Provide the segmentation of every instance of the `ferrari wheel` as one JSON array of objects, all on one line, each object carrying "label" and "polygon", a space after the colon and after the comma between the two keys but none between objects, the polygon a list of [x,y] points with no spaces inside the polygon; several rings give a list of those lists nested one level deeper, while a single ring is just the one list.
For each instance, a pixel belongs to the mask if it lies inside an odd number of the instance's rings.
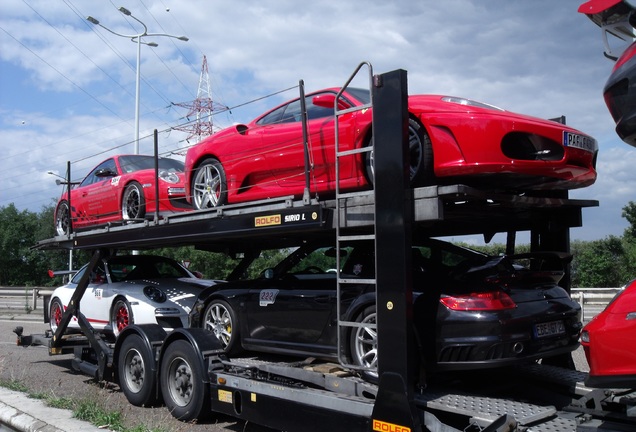
[{"label": "ferrari wheel", "polygon": [[175,418],[184,421],[199,420],[206,417],[209,413],[209,391],[204,379],[204,371],[197,353],[190,343],[184,340],[176,340],[167,347],[163,357],[160,375],[160,385],[166,407]]},{"label": "ferrari wheel", "polygon": [[122,344],[119,351],[118,362],[118,375],[120,387],[130,403],[136,406],[151,406],[155,404],[157,400],[156,396],[156,378],[151,366],[154,361],[151,350],[144,343],[141,337],[133,333],[127,337]]},{"label": "ferrari wheel", "polygon": [[[421,124],[413,119],[409,119],[409,182],[411,187],[423,185],[431,185],[434,181],[434,175],[432,146],[430,138]],[[365,164],[367,177],[370,183],[374,182],[375,171],[374,166],[374,152],[370,151],[366,159]],[[373,145],[371,140],[369,145]]]},{"label": "ferrari wheel", "polygon": [[51,332],[55,333],[61,321],[63,316],[64,310],[61,300],[57,298],[51,299],[49,310],[49,321]]},{"label": "ferrari wheel", "polygon": [[122,200],[122,217],[124,220],[143,219],[146,213],[146,204],[142,186],[137,182],[132,181],[125,189]]},{"label": "ferrari wheel", "polygon": [[227,185],[225,172],[220,162],[215,159],[211,158],[203,161],[197,169],[192,182],[192,198],[194,209],[201,209],[214,208],[225,204],[227,200]]},{"label": "ferrari wheel", "polygon": [[202,327],[213,332],[221,343],[226,353],[237,353],[240,342],[237,342],[239,336],[236,316],[230,305],[226,302],[219,299],[214,299],[206,308],[204,314]]},{"label": "ferrari wheel", "polygon": [[122,298],[118,298],[114,303],[113,307],[111,311],[111,318],[110,322],[113,334],[117,338],[121,332],[125,328],[129,325],[134,323],[132,311],[130,304],[126,299]]},{"label": "ferrari wheel", "polygon": [[69,206],[67,201],[61,201],[58,205],[55,214],[55,226],[57,235],[66,235],[69,233],[70,221],[70,211]]},{"label": "ferrari wheel", "polygon": [[368,306],[356,317],[356,322],[369,326],[363,327],[356,327],[351,331],[350,346],[351,356],[353,364],[364,369],[363,376],[368,379],[377,379],[377,365],[378,361],[377,338],[377,329],[375,328],[376,320],[376,310],[375,306]]}]

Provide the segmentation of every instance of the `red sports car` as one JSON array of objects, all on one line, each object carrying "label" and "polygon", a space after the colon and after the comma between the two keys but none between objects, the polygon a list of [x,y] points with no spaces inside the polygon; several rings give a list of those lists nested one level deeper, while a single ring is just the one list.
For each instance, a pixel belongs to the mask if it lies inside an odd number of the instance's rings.
[{"label": "red sports car", "polygon": [[636,351],[635,347],[636,337],[636,281],[633,281],[617,294],[604,311],[593,318],[584,328],[581,335],[581,340],[590,369],[589,375],[585,383],[588,387],[615,388],[636,388]]},{"label": "red sports car", "polygon": [[[409,134],[411,182],[414,186],[455,182],[461,182],[474,186],[510,190],[551,189],[572,189],[592,185],[596,178],[595,166],[598,147],[594,139],[560,123],[512,113],[489,105],[461,98],[431,95],[409,96]],[[297,98],[275,108],[247,124],[234,125],[205,139],[188,150],[185,163],[186,175],[186,196],[196,209],[210,208],[225,204],[291,195],[300,196],[305,188],[305,157],[301,116],[301,100]],[[334,193],[336,184],[334,105],[339,88],[330,88],[307,95],[305,100],[308,122],[308,155],[310,170],[310,193]],[[340,152],[362,148],[371,144],[372,110],[362,109],[341,114],[338,125]],[[339,172],[341,191],[350,191],[367,187],[373,178],[373,152],[353,152],[350,157],[341,158]],[[337,105],[341,110],[370,103],[369,90],[351,88],[343,92]]]},{"label": "red sports car", "polygon": [[[73,229],[80,229],[103,223],[126,220],[143,219],[147,213],[154,212],[156,208],[155,177],[155,165],[153,156],[139,155],[119,155],[105,160],[97,166],[75,187],[71,189],[70,212],[67,192],[63,193],[57,204],[54,217],[57,235],[66,235],[69,230],[69,221],[72,216]],[[166,158],[159,158],[159,212],[174,212],[192,210],[185,199],[184,170],[182,162]]]}]

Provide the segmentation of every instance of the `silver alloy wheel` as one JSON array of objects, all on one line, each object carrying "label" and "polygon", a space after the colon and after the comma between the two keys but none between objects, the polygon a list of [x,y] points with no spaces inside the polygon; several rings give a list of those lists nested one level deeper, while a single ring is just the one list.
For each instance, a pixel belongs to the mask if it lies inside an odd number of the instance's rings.
[{"label": "silver alloy wheel", "polygon": [[233,325],[230,311],[221,303],[214,302],[206,310],[204,317],[204,328],[213,332],[222,344],[223,348],[226,349],[229,345],[231,341]]},{"label": "silver alloy wheel", "polygon": [[[352,333],[352,355],[354,363],[366,369],[370,369],[377,370],[378,353],[377,348],[377,332],[375,328],[365,327],[357,327]],[[364,316],[360,323],[363,324],[376,324],[376,311]]]},{"label": "silver alloy wheel", "polygon": [[223,175],[215,164],[203,164],[197,171],[193,183],[193,198],[196,209],[215,208],[220,204],[222,191]]},{"label": "silver alloy wheel", "polygon": [[126,353],[124,361],[124,377],[125,383],[129,390],[134,393],[138,393],[144,388],[145,366],[143,357],[139,351],[133,348]]}]

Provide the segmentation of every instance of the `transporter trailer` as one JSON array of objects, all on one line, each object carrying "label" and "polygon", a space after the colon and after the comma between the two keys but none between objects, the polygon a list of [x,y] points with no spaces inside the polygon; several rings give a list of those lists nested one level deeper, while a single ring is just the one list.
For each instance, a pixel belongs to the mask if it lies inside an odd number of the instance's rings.
[{"label": "transporter trailer", "polygon": [[[529,231],[533,251],[569,251],[569,228],[582,225],[582,208],[598,206],[597,201],[569,199],[566,192],[549,192],[523,195],[480,190],[460,184],[410,188],[408,184],[408,120],[406,71],[400,70],[373,76],[370,63],[362,63],[352,77],[366,65],[373,99],[369,108],[374,109],[374,146],[359,151],[374,151],[375,190],[336,194],[328,200],[289,197],[178,214],[132,224],[110,225],[44,240],[35,247],[42,249],[82,249],[94,252],[88,267],[94,269],[100,258],[116,249],[143,249],[189,245],[209,251],[239,251],[248,244],[306,240],[330,235],[337,242],[375,239],[376,278],[368,281],[376,287],[377,325],[337,321],[341,329],[365,325],[377,332],[379,357],[376,382],[361,379],[365,371],[346,364],[268,355],[228,358],[212,332],[199,328],[181,328],[168,333],[158,325],[130,325],[111,344],[95,331],[80,310],[81,299],[87,287],[90,271],[85,271],[55,333],[24,335],[21,327],[14,330],[21,346],[47,344],[51,355],[74,353],[73,368],[100,380],[116,381],[130,402],[143,407],[164,403],[174,417],[187,421],[203,420],[220,413],[279,430],[308,431],[454,432],[459,431],[636,431],[636,389],[590,389],[583,384],[587,374],[575,370],[570,354],[531,364],[467,373],[427,374],[426,368],[412,361],[417,351],[413,327],[410,239],[414,226],[432,236],[481,234],[488,240],[497,233],[507,233],[509,253],[513,252],[516,232]],[[64,334],[72,317],[77,318],[82,335]],[[338,280],[338,297],[347,291],[347,280]],[[568,272],[560,283],[569,291]],[[337,158],[355,156],[350,152],[337,152]]]}]

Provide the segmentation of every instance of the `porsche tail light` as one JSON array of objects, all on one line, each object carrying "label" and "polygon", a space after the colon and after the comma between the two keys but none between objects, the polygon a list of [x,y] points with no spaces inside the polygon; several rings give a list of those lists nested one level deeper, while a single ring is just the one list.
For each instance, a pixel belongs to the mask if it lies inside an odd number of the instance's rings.
[{"label": "porsche tail light", "polygon": [[445,295],[440,298],[440,302],[448,309],[462,311],[484,311],[489,310],[493,311],[500,310],[511,309],[516,307],[516,305],[509,295],[501,291],[473,293],[463,295],[454,295],[456,296]]}]

